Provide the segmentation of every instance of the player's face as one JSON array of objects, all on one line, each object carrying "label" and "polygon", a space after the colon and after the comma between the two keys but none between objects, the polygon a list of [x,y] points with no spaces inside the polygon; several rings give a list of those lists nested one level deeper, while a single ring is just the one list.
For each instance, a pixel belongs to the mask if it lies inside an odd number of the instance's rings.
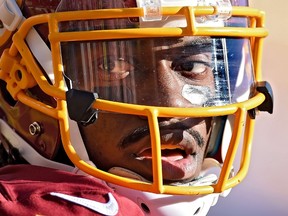
[{"label": "player's face", "polygon": [[[211,65],[212,58],[211,51],[212,46],[209,38],[183,37],[185,38],[171,39],[137,40],[133,42],[133,46],[129,46],[124,41],[107,43],[97,46],[97,57],[93,57],[95,71],[93,77],[88,77],[87,81],[81,80],[82,86],[86,82],[84,89],[97,92],[100,98],[123,102],[145,105],[172,107],[190,107],[205,106],[214,92],[214,80]],[[108,170],[113,167],[123,167],[138,173],[148,179],[152,180],[152,163],[150,137],[147,117],[100,112],[97,120],[94,124],[81,128],[81,133],[92,161],[101,169]],[[190,180],[196,177],[199,173],[204,156],[211,126],[211,118],[172,118],[159,118],[162,154],[163,178],[167,181],[173,181]]]}]

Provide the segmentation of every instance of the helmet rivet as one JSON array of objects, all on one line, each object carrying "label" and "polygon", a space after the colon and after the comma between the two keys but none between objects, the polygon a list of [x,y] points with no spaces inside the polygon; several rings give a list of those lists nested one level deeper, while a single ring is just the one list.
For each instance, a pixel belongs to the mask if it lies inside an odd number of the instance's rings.
[{"label": "helmet rivet", "polygon": [[33,122],[33,123],[29,125],[29,130],[30,134],[34,136],[40,134],[41,132],[41,128],[38,122]]}]

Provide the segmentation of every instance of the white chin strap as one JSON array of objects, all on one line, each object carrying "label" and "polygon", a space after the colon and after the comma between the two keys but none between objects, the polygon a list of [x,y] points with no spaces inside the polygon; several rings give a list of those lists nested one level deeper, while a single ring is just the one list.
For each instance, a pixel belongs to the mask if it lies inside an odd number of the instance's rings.
[{"label": "white chin strap", "polygon": [[[130,199],[136,203],[143,211],[145,215],[150,216],[173,216],[177,215],[186,216],[196,215],[199,216],[203,216],[207,214],[211,206],[214,206],[217,202],[219,196],[226,196],[230,193],[230,189],[220,194],[212,194],[199,196],[199,195],[192,196],[188,195],[176,195],[156,194],[148,192],[145,192],[127,188],[113,184],[108,183],[117,193]],[[216,169],[221,167],[220,163],[214,159],[210,158],[206,158],[203,163],[201,175],[202,177],[188,183],[178,185],[179,187],[188,185],[193,186],[210,185],[217,181],[217,175],[209,173],[214,169]],[[119,167],[114,167],[109,170],[109,172],[121,176],[143,181],[148,182],[145,178],[138,174],[129,170]]]},{"label": "white chin strap", "polygon": [[[91,161],[89,157],[85,146],[78,126],[76,122],[70,119],[69,119],[70,137],[71,143],[78,155],[81,159],[90,165],[96,167],[94,163]],[[87,175],[86,173],[85,173],[77,167],[76,166],[73,172],[78,174]]]}]

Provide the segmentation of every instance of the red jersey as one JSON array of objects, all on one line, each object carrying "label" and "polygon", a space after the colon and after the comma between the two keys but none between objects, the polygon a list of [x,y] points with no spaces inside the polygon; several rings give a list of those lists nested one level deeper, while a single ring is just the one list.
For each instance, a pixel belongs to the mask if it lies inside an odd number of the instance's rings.
[{"label": "red jersey", "polygon": [[83,215],[87,216],[92,215],[109,215],[126,216],[130,215],[135,216],[145,215],[136,204],[127,198],[116,194],[111,188],[94,178],[75,174],[53,169],[30,165],[10,165],[0,169],[0,215],[26,216],[27,215],[43,215],[50,216]]}]

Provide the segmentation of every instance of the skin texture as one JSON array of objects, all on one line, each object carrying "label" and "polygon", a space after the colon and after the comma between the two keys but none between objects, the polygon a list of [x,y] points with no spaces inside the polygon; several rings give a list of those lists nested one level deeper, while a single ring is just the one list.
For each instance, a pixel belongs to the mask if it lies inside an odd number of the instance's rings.
[{"label": "skin texture", "polygon": [[[85,55],[85,59],[92,59],[93,71],[93,76],[79,76],[76,69],[70,76],[77,88],[90,91],[95,91],[99,94],[100,98],[112,100],[153,106],[176,107],[188,107],[203,106],[205,104],[193,103],[193,98],[189,100],[183,96],[183,87],[187,85],[192,88],[194,86],[208,89],[210,93],[200,92],[206,101],[214,88],[214,82],[211,64],[212,59],[210,50],[211,46],[209,38],[184,37],[176,39],[168,39],[142,40],[131,43],[115,43],[96,45],[97,49],[93,57]],[[106,171],[115,166],[126,168],[139,174],[148,180],[152,180],[152,165],[150,137],[147,117],[104,112],[100,111],[96,122],[87,126],[79,126],[90,157],[97,167]],[[211,118],[175,118],[171,113],[171,117],[159,118],[162,154],[162,167],[163,177],[167,182],[182,181],[190,181],[199,175],[205,154],[211,128]],[[85,64],[80,64],[76,66],[80,72]]]},{"label": "skin texture", "polygon": [[[148,121],[137,116],[104,114],[99,117],[96,124],[94,124],[81,129],[85,139],[84,140],[91,159],[100,169],[107,170],[116,166],[125,168],[134,171],[149,180],[152,180],[151,159],[149,150],[142,154],[140,153],[145,149],[150,148],[150,138],[146,131]],[[203,159],[209,134],[210,123],[210,119],[179,119],[171,118],[162,121],[161,136],[162,145],[170,149],[161,152],[165,155],[182,155],[186,159],[179,160],[175,164],[165,160],[162,161],[163,165],[163,176],[165,180],[170,181],[190,180],[196,178],[199,173]],[[146,136],[139,134],[135,135],[136,130],[143,131]],[[180,146],[186,150],[179,150]],[[199,134],[197,138],[196,131]],[[122,143],[125,139],[125,144]],[[202,140],[200,143],[198,140]]]}]

